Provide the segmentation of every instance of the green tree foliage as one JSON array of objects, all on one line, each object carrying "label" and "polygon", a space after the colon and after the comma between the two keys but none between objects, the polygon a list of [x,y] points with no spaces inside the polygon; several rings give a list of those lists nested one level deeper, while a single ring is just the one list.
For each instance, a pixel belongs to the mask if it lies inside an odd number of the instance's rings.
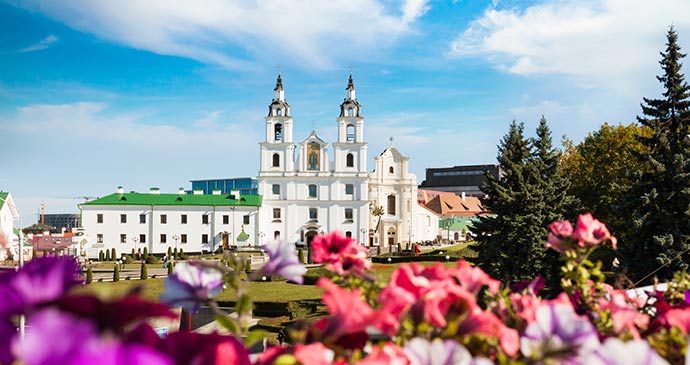
[{"label": "green tree foliage", "polygon": [[113,260],[117,260],[117,257],[116,250],[117,249],[113,248],[111,250],[111,259]]},{"label": "green tree foliage", "polygon": [[91,268],[89,267],[86,272],[86,276],[85,283],[88,284],[92,283],[93,281],[93,272]]},{"label": "green tree foliage", "polygon": [[634,181],[630,175],[635,171],[640,171],[643,167],[641,161],[636,157],[635,152],[645,150],[637,138],[638,135],[649,135],[649,129],[634,124],[613,126],[605,123],[599,130],[589,134],[581,143],[575,146],[569,141],[565,141],[566,149],[561,162],[561,168],[570,181],[569,193],[579,201],[574,213],[590,212],[594,217],[606,223],[615,234],[623,222],[623,216],[614,210],[614,204],[621,200],[625,187],[630,186]]},{"label": "green tree foliage", "polygon": [[169,246],[167,250],[167,256],[169,257],[173,257],[172,254],[173,256],[173,252],[172,247]]},{"label": "green tree foliage", "polygon": [[143,248],[143,249],[142,257],[145,261],[148,256],[148,248],[146,247]]},{"label": "green tree foliage", "polygon": [[135,250],[136,249],[132,248],[131,253],[131,257],[135,257],[136,255]]},{"label": "green tree foliage", "polygon": [[639,124],[650,129],[650,136],[640,135],[639,140],[645,149],[637,155],[643,166],[634,176],[634,182],[627,191],[619,208],[630,218],[622,236],[621,249],[623,267],[635,282],[642,280],[650,281],[652,272],[662,280],[671,278],[673,273],[680,270],[688,270],[690,261],[690,144],[688,136],[690,132],[690,90],[681,71],[681,59],[686,56],[680,52],[676,31],[672,27],[667,34],[666,50],[662,52],[660,64],[663,71],[662,75],[657,77],[663,87],[662,99],[643,98],[642,109],[644,117],[638,117]]},{"label": "green tree foliage", "polygon": [[114,282],[118,282],[120,279],[120,269],[119,265],[116,264],[114,267],[113,276],[113,280]]},{"label": "green tree foliage", "polygon": [[552,145],[551,134],[545,119],[541,118],[535,139],[527,139],[524,135],[524,125],[513,120],[508,131],[498,146],[498,162],[502,174],[498,178],[487,173],[487,181],[481,188],[489,197],[482,199],[483,206],[496,215],[481,217],[475,227],[478,255],[475,262],[491,275],[508,283],[532,279],[541,274],[552,284],[556,282],[558,273],[554,268],[557,264],[557,257],[555,253],[547,252],[544,248],[547,232],[547,225],[553,221],[562,219],[566,208],[572,199],[566,194],[567,181],[559,171],[560,154]]},{"label": "green tree foliage", "polygon": [[55,227],[45,224],[37,223],[30,226],[26,227],[22,229],[22,232],[26,234],[31,233],[35,234],[39,234],[43,233],[47,231],[50,232],[54,232],[58,231]]},{"label": "green tree foliage", "polygon": [[140,268],[140,279],[142,280],[146,280],[148,279],[148,275],[147,266],[144,262],[142,262]]},{"label": "green tree foliage", "polygon": [[99,261],[104,261],[105,257],[103,250],[100,250],[99,253]]},{"label": "green tree foliage", "polygon": [[106,249],[105,252],[105,261],[111,261],[111,254],[110,256],[111,251]]},{"label": "green tree foliage", "polygon": [[167,266],[167,275],[169,276],[173,274],[173,268],[174,264],[171,262],[169,262]]}]

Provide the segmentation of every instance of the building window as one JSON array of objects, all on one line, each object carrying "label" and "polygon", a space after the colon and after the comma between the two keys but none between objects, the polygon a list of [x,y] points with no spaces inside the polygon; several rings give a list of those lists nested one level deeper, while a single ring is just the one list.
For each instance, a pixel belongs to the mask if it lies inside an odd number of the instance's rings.
[{"label": "building window", "polygon": [[146,214],[140,214],[139,217],[139,223],[141,224],[145,224],[146,222]]},{"label": "building window", "polygon": [[120,222],[123,223],[127,223],[127,215],[125,214],[120,214]]},{"label": "building window", "polygon": [[350,231],[346,231],[345,234],[346,237],[351,238],[352,236],[352,232]]},{"label": "building window", "polygon": [[274,139],[277,141],[282,141],[283,136],[282,125],[283,124],[276,124],[275,126],[275,130]]},{"label": "building window", "polygon": [[146,235],[144,234],[140,234],[139,237],[139,242],[143,244],[144,243],[146,243]]},{"label": "building window", "polygon": [[180,240],[182,244],[186,244],[187,242],[187,234],[181,234],[180,236]]},{"label": "building window", "polygon": [[345,220],[349,222],[352,222],[353,220],[353,209],[351,208],[345,208]]},{"label": "building window", "polygon": [[390,174],[394,174],[394,167],[392,166],[389,167],[389,172]]},{"label": "building window", "polygon": [[166,214],[162,214],[161,216],[160,214],[160,223],[163,224],[167,224],[167,216]]},{"label": "building window", "polygon": [[275,167],[279,167],[280,165],[280,158],[279,154],[275,153],[272,157],[272,166]]},{"label": "building window", "polygon": [[272,184],[272,193],[275,195],[279,195],[280,193],[280,185],[278,184]]},{"label": "building window", "polygon": [[208,234],[202,234],[202,235],[201,239],[202,243],[207,244],[208,242]]},{"label": "building window", "polygon": [[209,216],[207,214],[203,214],[202,217],[202,224],[209,224]]},{"label": "building window", "polygon": [[391,215],[395,215],[396,213],[396,208],[395,210],[396,204],[396,199],[394,195],[389,195],[387,198],[387,214]]},{"label": "building window", "polygon": [[276,115],[278,116],[282,116],[283,114],[283,110],[282,108],[278,108],[277,110],[276,108]]},{"label": "building window", "polygon": [[348,142],[354,142],[355,140],[355,129],[353,125],[348,125],[346,128],[346,137]]},{"label": "building window", "polygon": [[354,155],[350,153],[348,153],[346,157],[346,167],[354,167]]},{"label": "building window", "polygon": [[281,209],[279,208],[274,208],[273,211],[273,220],[280,220],[281,218]]},{"label": "building window", "polygon": [[354,114],[354,110],[351,106],[349,109],[348,107],[348,116],[353,116]]},{"label": "building window", "polygon": [[274,239],[276,240],[280,238],[280,231],[274,231]]},{"label": "building window", "polygon": [[309,219],[312,220],[317,220],[318,218],[318,209],[316,208],[309,208]]},{"label": "building window", "polygon": [[126,234],[120,234],[120,243],[126,243],[126,238],[127,240]]},{"label": "building window", "polygon": [[346,184],[345,187],[345,193],[348,195],[353,195],[354,193],[354,188],[353,184]]},{"label": "building window", "polygon": [[222,222],[224,223],[221,223],[225,225],[229,224],[229,215],[223,215],[222,218]]},{"label": "building window", "polygon": [[167,242],[167,235],[165,234],[160,234],[160,243],[163,244]]},{"label": "building window", "polygon": [[97,237],[97,243],[103,243],[103,234],[98,234],[96,235]]},{"label": "building window", "polygon": [[103,214],[97,214],[97,223],[103,223]]},{"label": "building window", "polygon": [[187,224],[187,214],[182,214],[180,217],[180,223],[183,224]]},{"label": "building window", "polygon": [[317,196],[317,185],[313,184],[310,184],[308,187],[308,196],[311,198],[316,198]]},{"label": "building window", "polygon": [[243,218],[243,224],[247,225],[250,224],[250,216],[248,215],[244,215]]}]

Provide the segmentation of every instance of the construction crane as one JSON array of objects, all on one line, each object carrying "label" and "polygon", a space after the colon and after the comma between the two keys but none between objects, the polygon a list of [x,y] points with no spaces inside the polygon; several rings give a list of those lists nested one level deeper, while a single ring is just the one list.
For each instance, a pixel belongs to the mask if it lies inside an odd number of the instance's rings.
[{"label": "construction crane", "polygon": [[41,201],[41,225],[45,225],[45,211],[46,205],[45,201]]},{"label": "construction crane", "polygon": [[97,199],[100,197],[90,196],[77,196],[79,197],[75,197],[75,199],[84,199],[86,203],[88,201]]}]

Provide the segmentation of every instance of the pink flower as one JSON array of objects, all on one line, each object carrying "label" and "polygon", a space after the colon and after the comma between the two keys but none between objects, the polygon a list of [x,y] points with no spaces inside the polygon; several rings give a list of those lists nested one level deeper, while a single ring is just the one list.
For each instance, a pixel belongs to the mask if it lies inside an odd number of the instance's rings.
[{"label": "pink flower", "polygon": [[563,252],[569,248],[569,239],[573,231],[572,225],[569,221],[565,220],[563,221],[558,221],[554,222],[549,225],[549,234],[547,240],[546,248],[551,248],[558,252]]},{"label": "pink flower", "polygon": [[529,294],[524,294],[512,293],[509,298],[511,302],[513,309],[519,317],[523,320],[528,324],[530,324],[536,320],[536,312],[537,308],[541,305],[540,299],[533,295]]},{"label": "pink flower", "polygon": [[331,365],[334,355],[333,351],[324,346],[322,343],[317,342],[309,345],[303,345],[299,344],[295,347],[294,356],[301,364],[308,365]]},{"label": "pink flower", "polygon": [[645,328],[649,322],[649,316],[643,313],[640,313],[638,309],[641,307],[640,303],[630,298],[626,292],[622,290],[618,290],[608,287],[608,294],[610,299],[599,299],[600,310],[609,311],[612,317],[614,333],[620,335],[626,328],[635,339],[640,339],[638,328]]},{"label": "pink flower", "polygon": [[383,346],[375,346],[369,354],[369,355],[355,364],[359,365],[409,365],[410,361],[409,360],[401,348],[390,342],[386,342]]},{"label": "pink flower", "polygon": [[426,269],[417,263],[406,265],[401,265],[392,275],[388,285],[380,294],[379,299],[384,309],[398,318],[407,312],[413,320],[418,323],[425,321],[434,326],[443,327],[447,324],[446,316],[451,308],[462,313],[470,310],[476,307],[476,299],[468,290],[456,283],[455,279],[445,267],[439,263]]},{"label": "pink flower", "polygon": [[679,328],[686,334],[688,334],[690,327],[690,306],[685,308],[674,308],[667,311],[664,316],[669,326],[674,326]]},{"label": "pink flower", "polygon": [[590,213],[579,215],[576,227],[572,235],[573,239],[577,240],[580,247],[591,246],[597,245],[606,240],[610,240],[614,249],[616,249],[617,240],[610,233],[607,227],[601,222],[593,218]]},{"label": "pink flower", "polygon": [[480,268],[471,266],[469,263],[463,260],[459,260],[455,270],[450,270],[452,276],[453,276],[459,281],[460,285],[476,296],[483,286],[488,286],[490,293],[494,295],[498,293],[501,284],[499,280],[493,279]]},{"label": "pink flower", "polygon": [[507,355],[512,356],[516,355],[519,349],[519,335],[516,330],[508,327],[493,313],[484,311],[477,307],[469,313],[469,315],[459,324],[456,335],[464,335],[481,334],[491,337],[498,338],[502,348]]},{"label": "pink flower", "polygon": [[338,231],[335,231],[327,235],[320,235],[315,237],[312,243],[312,258],[315,263],[325,263],[327,269],[336,273],[341,276],[352,274],[358,276],[363,276],[365,272],[372,264],[367,260],[368,251],[366,247],[357,244],[356,240],[347,237]]},{"label": "pink flower", "polygon": [[356,333],[363,333],[366,327],[376,325],[378,314],[362,298],[359,290],[354,290],[350,291],[339,287],[327,278],[320,278],[316,285],[327,290],[321,299],[333,317],[321,320],[317,326],[320,330],[321,337],[330,337],[336,339],[348,335]]}]

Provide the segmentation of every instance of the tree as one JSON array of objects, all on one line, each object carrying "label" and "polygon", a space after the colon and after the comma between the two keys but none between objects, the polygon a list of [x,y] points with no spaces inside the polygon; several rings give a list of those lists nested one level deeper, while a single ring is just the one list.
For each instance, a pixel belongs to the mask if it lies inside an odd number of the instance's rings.
[{"label": "tree", "polygon": [[111,261],[111,256],[110,258],[111,254],[110,255],[111,251],[111,250],[106,249],[105,252],[105,261]]},{"label": "tree", "polygon": [[118,282],[120,279],[120,269],[119,265],[116,264],[114,267],[113,276],[113,280],[114,282]]},{"label": "tree", "polygon": [[22,232],[26,234],[30,233],[37,234],[41,234],[47,231],[48,232],[57,232],[57,228],[46,224],[37,223],[30,226],[26,227],[22,229]]},{"label": "tree", "polygon": [[544,249],[548,224],[555,220],[562,219],[570,198],[565,192],[567,188],[567,181],[561,174],[559,168],[560,153],[552,145],[551,134],[545,119],[543,117],[539,124],[536,138],[528,139],[524,137],[524,125],[513,120],[508,131],[498,146],[498,162],[501,173],[498,178],[488,173],[486,183],[481,187],[488,197],[482,199],[482,205],[495,215],[481,217],[474,230],[478,235],[478,256],[475,260],[487,273],[508,283],[532,279],[541,274],[551,283],[555,283],[559,272],[553,269],[557,262],[557,256]]},{"label": "tree", "polygon": [[561,161],[562,170],[570,182],[569,193],[577,199],[578,204],[573,213],[582,213],[589,212],[595,217],[606,224],[615,235],[625,218],[614,209],[614,205],[621,200],[626,186],[630,186],[634,181],[631,177],[633,172],[641,170],[643,165],[636,157],[634,151],[642,151],[643,147],[636,137],[640,135],[649,135],[649,129],[632,123],[626,126],[622,125],[615,126],[604,123],[599,130],[589,134],[581,143],[575,146],[569,141],[565,140],[566,149]]},{"label": "tree", "polygon": [[638,153],[637,157],[643,166],[634,176],[634,183],[627,189],[619,207],[630,216],[623,233],[621,245],[622,263],[628,274],[635,282],[650,281],[653,274],[662,280],[671,278],[674,272],[688,269],[690,261],[690,170],[690,152],[688,135],[690,131],[690,89],[681,72],[681,59],[686,56],[680,52],[675,30],[671,27],[667,34],[666,50],[662,52],[660,64],[663,71],[662,75],[657,77],[664,90],[660,99],[643,98],[642,109],[644,117],[638,117],[638,122],[644,127],[649,127],[651,136],[639,135],[638,138],[645,150]]},{"label": "tree", "polygon": [[85,281],[86,284],[89,284],[93,282],[93,273],[92,268],[89,267],[86,272],[86,276]]},{"label": "tree", "polygon": [[116,250],[115,248],[111,248],[111,259],[113,260],[117,260]]},{"label": "tree", "polygon": [[148,275],[147,266],[144,261],[141,263],[140,272],[140,280],[146,280],[148,279]]}]

